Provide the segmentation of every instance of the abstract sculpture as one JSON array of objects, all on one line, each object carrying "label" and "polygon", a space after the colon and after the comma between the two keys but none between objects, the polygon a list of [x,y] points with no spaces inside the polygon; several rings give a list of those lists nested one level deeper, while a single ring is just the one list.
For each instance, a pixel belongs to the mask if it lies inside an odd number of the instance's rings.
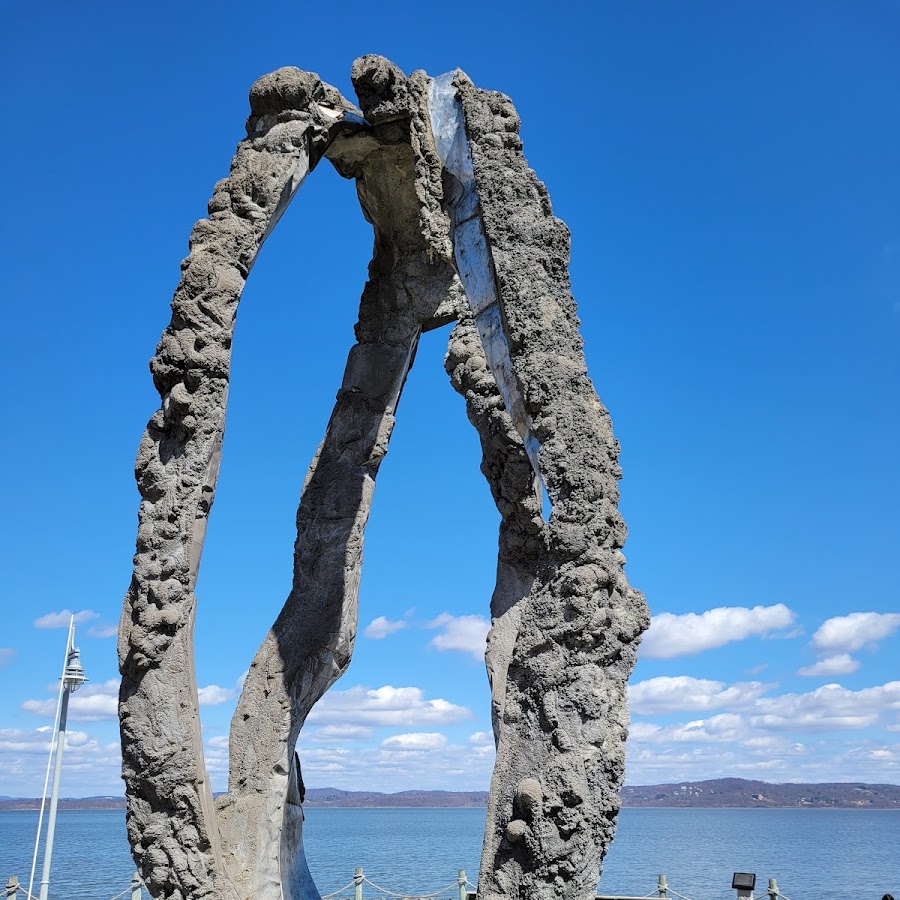
[{"label": "abstract sculpture", "polygon": [[[362,112],[313,74],[287,67],[263,77],[251,88],[247,138],[239,144],[229,176],[216,185],[207,218],[195,224],[167,326],[150,367],[163,403],[148,424],[135,465],[141,499],[134,572],[119,628],[120,714],[129,840],[152,897],[237,900],[318,900],[301,845],[303,785],[294,745],[310,709],[349,664],[356,632],[363,537],[378,468],[388,448],[397,402],[422,333],[455,321],[445,366],[483,443],[483,470],[502,518],[487,658],[497,756],[490,792],[479,886],[483,899],[593,897],[604,852],[614,833],[627,727],[626,685],[648,617],[643,597],[626,583],[622,551],[626,530],[617,510],[618,450],[609,419],[587,375],[568,276],[569,234],[522,154],[518,117],[508,97],[476,88],[461,71],[433,79],[419,71],[408,78],[388,60],[372,55],[356,61],[351,74]],[[214,803],[203,759],[193,658],[194,589],[221,456],[234,319],[241,292],[261,246],[304,179],[323,157],[356,183],[364,214],[374,227],[375,247],[341,391],[305,481],[298,513],[292,591],[250,667],[231,727],[229,792]],[[542,516],[541,489],[553,508],[548,522]]]}]

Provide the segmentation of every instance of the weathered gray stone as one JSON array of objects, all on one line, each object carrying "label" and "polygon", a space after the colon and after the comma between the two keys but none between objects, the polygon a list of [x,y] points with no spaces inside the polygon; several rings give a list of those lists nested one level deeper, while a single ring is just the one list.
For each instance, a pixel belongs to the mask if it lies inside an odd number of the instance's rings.
[{"label": "weathered gray stone", "polygon": [[[613,833],[627,724],[625,685],[647,617],[642,597],[629,587],[622,570],[625,530],[617,511],[618,450],[607,415],[587,377],[567,275],[568,232],[552,215],[546,191],[524,162],[514,108],[502,95],[477,90],[460,72],[433,81],[419,71],[409,78],[385,59],[369,55],[354,63],[352,77],[366,120],[314,74],[284,68],[262,78],[251,88],[247,138],[238,147],[229,177],[216,185],[207,220],[196,223],[165,333],[150,367],[162,401],[140,445],[135,473],[142,496],[134,571],[120,626],[120,711],[129,839],[152,897],[317,900],[301,844],[303,783],[294,743],[312,706],[348,666],[355,638],[363,537],[378,469],[391,437],[395,411],[422,332],[457,320],[445,364],[483,443],[483,469],[501,516],[497,578],[486,658],[497,749],[479,887],[482,897],[589,897],[596,883],[603,853]],[[298,511],[292,591],[250,667],[231,729],[229,793],[213,804],[203,761],[193,664],[194,589],[221,456],[233,325],[240,294],[259,249],[307,174],[324,155],[356,185],[363,211],[375,230],[375,249],[341,389],[328,427],[305,481]],[[549,523],[541,516],[540,484],[553,504]]]},{"label": "weathered gray stone", "polygon": [[[376,125],[371,135],[359,135],[350,147],[335,143],[328,154],[342,172],[355,175],[361,202],[375,230],[375,250],[355,332],[360,341],[351,350],[334,413],[305,482],[297,519],[293,588],[282,611],[251,665],[231,728],[229,794],[219,803],[223,833],[227,834],[225,864],[233,882],[252,871],[251,892],[256,900],[302,897],[290,872],[298,849],[290,845],[288,821],[294,810],[283,802],[296,765],[294,744],[311,707],[348,666],[355,638],[364,528],[368,517],[376,475],[390,439],[396,406],[422,331],[458,291],[451,262],[435,253],[419,228],[420,204],[416,190],[416,158],[409,136],[412,118],[408,109],[416,90],[399,71],[391,68],[391,78],[375,80],[361,96],[392,111],[388,125]],[[353,72],[357,82],[369,73],[358,63]]]},{"label": "weathered gray stone", "polygon": [[284,68],[260,80],[250,91],[253,111],[247,123],[248,137],[239,144],[228,178],[216,184],[207,219],[196,224],[172,304],[172,320],[161,339],[150,368],[163,403],[149,423],[139,449],[135,471],[141,497],[134,572],[120,624],[119,651],[121,673],[120,714],[130,842],[146,883],[154,897],[232,897],[233,887],[223,876],[222,851],[203,759],[193,658],[194,592],[207,520],[213,502],[224,429],[233,325],[241,290],[263,242],[311,167],[338,131],[345,104],[313,74]]},{"label": "weathered gray stone", "polygon": [[[479,887],[481,897],[588,897],[594,893],[604,852],[614,834],[619,788],[624,776],[624,748],[627,731],[626,682],[635,662],[638,641],[649,620],[643,597],[629,586],[623,570],[625,527],[617,510],[618,452],[609,417],[587,376],[575,307],[568,282],[569,236],[565,225],[553,216],[546,190],[526,164],[518,135],[519,120],[511,101],[502,95],[477,89],[459,72],[455,80],[462,103],[484,228],[491,251],[512,367],[539,447],[539,469],[552,506],[550,521],[542,531],[544,544],[534,556],[511,548],[511,564],[523,586],[531,575],[530,591],[518,601],[519,615],[495,617],[488,646],[504,646],[505,678],[503,699],[495,698],[497,757],[491,788]],[[521,818],[529,823],[523,841],[509,842],[505,826]],[[525,508],[521,486],[516,500]]]}]

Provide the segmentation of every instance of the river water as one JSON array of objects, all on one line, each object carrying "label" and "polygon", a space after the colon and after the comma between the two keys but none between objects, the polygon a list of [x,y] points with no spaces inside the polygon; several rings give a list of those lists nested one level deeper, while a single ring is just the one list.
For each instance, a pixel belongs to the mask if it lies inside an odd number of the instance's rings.
[{"label": "river water", "polygon": [[[621,812],[617,837],[606,859],[600,885],[602,894],[646,895],[655,889],[659,872],[666,874],[671,889],[693,900],[725,900],[736,897],[730,888],[733,871],[757,873],[757,896],[764,895],[768,878],[775,877],[781,890],[790,900],[853,900],[857,897],[878,900],[887,892],[900,899],[900,811],[795,809],[626,809]],[[322,894],[335,891],[351,881],[355,866],[362,866],[369,881],[398,893],[430,893],[446,886],[451,888],[444,896],[456,896],[456,871],[461,868],[476,882],[485,810],[481,809],[307,809],[305,835],[310,867]],[[128,887],[133,868],[126,841],[123,810],[61,811],[58,821],[50,891],[50,900],[108,900]],[[0,812],[0,876],[17,875],[27,888],[38,813],[28,811]],[[365,900],[378,899],[378,891],[366,883]],[[34,893],[40,877],[40,857]]]}]

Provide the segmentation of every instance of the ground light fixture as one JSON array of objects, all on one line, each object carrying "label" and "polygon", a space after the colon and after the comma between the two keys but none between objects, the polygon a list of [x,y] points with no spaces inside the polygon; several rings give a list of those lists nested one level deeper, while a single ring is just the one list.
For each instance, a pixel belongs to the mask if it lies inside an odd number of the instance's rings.
[{"label": "ground light fixture", "polygon": [[752,900],[753,896],[753,890],[755,887],[756,877],[755,873],[735,872],[732,879],[732,889],[736,890],[738,898],[748,898]]}]

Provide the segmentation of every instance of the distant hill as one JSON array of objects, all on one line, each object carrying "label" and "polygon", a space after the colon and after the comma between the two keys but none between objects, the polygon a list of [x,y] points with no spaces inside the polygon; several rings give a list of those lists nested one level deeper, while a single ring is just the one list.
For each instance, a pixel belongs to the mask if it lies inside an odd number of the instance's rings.
[{"label": "distant hill", "polygon": [[488,792],[484,791],[458,792],[414,790],[392,793],[348,791],[332,788],[311,788],[306,791],[305,805],[312,808],[383,807],[487,807]]},{"label": "distant hill", "polygon": [[[100,797],[74,798],[60,798],[57,805],[60,810],[112,809],[124,809],[125,805],[124,797],[102,796]],[[9,810],[40,810],[41,798],[0,798],[0,811]],[[49,798],[46,805],[49,807]]]},{"label": "distant hill", "polygon": [[793,783],[776,784],[736,778],[724,778],[697,782],[680,782],[647,786],[626,786],[621,790],[622,807],[732,808],[853,808],[900,809],[900,786],[885,784],[851,783]]},{"label": "distant hill", "polygon": [[[628,808],[843,808],[900,809],[900,785],[860,783],[778,784],[734,778],[725,778],[696,782],[687,781],[647,786],[625,786],[621,791],[622,806]],[[486,808],[488,795],[486,791],[459,792],[415,790],[392,793],[369,791],[351,791],[335,788],[309,788],[306,793],[306,806],[312,808],[414,808],[418,807],[471,808]],[[103,796],[83,798],[66,798],[59,801],[59,809],[123,809],[126,801],[120,797]],[[41,800],[0,798],[0,810],[39,809]]]}]

